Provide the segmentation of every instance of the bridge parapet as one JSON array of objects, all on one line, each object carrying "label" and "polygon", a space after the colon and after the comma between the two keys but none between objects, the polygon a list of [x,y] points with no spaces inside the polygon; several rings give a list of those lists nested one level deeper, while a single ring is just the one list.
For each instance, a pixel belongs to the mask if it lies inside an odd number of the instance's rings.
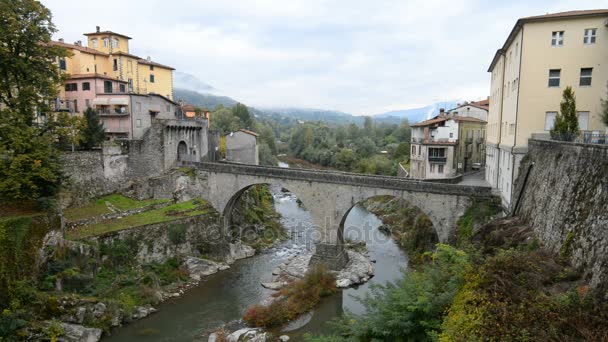
[{"label": "bridge parapet", "polygon": [[232,163],[223,163],[202,162],[198,163],[189,163],[209,172],[226,173],[240,175],[244,175],[306,181],[370,187],[395,190],[468,196],[483,197],[491,197],[491,188],[479,186],[467,186],[451,184],[440,184],[436,183],[405,179],[397,177],[388,176],[368,175],[353,173],[334,171],[326,171],[295,169],[263,166],[256,166]]}]

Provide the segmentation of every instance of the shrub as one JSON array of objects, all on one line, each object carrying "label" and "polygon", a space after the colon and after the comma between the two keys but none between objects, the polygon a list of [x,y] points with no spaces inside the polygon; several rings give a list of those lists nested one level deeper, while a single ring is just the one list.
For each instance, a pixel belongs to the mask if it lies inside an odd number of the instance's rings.
[{"label": "shrub", "polygon": [[319,266],[310,270],[303,279],[292,282],[275,294],[277,298],[272,303],[267,306],[258,304],[248,309],[243,318],[248,325],[268,328],[282,325],[315,307],[319,302],[321,298],[336,292],[337,290],[334,276],[323,266]]}]

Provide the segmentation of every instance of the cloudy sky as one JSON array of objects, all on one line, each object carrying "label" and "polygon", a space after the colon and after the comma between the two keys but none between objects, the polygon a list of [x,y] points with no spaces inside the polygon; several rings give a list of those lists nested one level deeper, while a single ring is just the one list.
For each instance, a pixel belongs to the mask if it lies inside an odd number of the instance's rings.
[{"label": "cloudy sky", "polygon": [[133,0],[78,1],[70,0],[41,0],[53,13],[58,32],[55,38],[63,38],[68,42],[85,39],[82,33],[94,31],[96,26],[131,36],[130,52],[177,68],[176,84],[204,90],[206,84],[212,86],[215,93],[230,96],[249,105],[264,107],[301,107],[331,109],[357,114],[374,114],[392,110],[414,108],[441,101],[485,98],[489,93],[489,75],[486,71],[495,51],[501,46],[518,17],[576,9],[608,8],[608,0],[550,0],[500,1],[450,0],[336,0],[332,1],[316,0],[181,0],[177,1]]}]

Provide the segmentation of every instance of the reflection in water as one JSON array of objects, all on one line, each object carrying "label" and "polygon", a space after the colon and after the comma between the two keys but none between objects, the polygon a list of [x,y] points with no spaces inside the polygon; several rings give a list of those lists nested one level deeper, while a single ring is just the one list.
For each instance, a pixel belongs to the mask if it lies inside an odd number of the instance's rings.
[{"label": "reflection in water", "polygon": [[[291,234],[291,238],[278,246],[251,258],[236,262],[230,269],[207,277],[196,287],[187,292],[183,297],[167,301],[158,307],[160,311],[147,318],[115,330],[113,335],[103,340],[110,341],[185,341],[202,340],[206,332],[228,322],[240,319],[247,307],[254,304],[267,297],[272,292],[261,287],[260,283],[270,281],[272,269],[288,258],[301,252],[312,246],[309,238],[312,228],[311,216],[297,204],[294,196],[289,193],[282,193],[280,189],[271,189],[275,198],[275,208],[283,216],[282,222]],[[330,332],[327,321],[340,316],[345,309],[355,313],[363,313],[363,308],[352,296],[360,296],[368,291],[370,284],[378,283],[382,284],[399,276],[399,270],[407,265],[407,258],[393,240],[380,233],[377,228],[382,223],[373,215],[357,204],[351,211],[345,223],[345,237],[366,241],[372,260],[378,260],[374,266],[375,276],[367,283],[356,288],[348,289],[325,299],[315,310],[308,325],[285,334],[297,340],[306,332],[317,334]]]}]

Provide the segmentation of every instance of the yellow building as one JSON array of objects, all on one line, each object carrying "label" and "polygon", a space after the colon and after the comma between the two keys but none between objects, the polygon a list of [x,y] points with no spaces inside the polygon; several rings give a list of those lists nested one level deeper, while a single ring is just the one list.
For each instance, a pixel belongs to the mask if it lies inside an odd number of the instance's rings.
[{"label": "yellow building", "polygon": [[604,132],[606,128],[600,120],[601,99],[606,97],[606,87],[608,80],[608,9],[600,10],[573,11],[522,18],[518,20],[501,49],[497,51],[488,70],[491,74],[491,92],[487,131],[486,162],[486,180],[500,192],[504,206],[509,207],[512,198],[513,183],[517,176],[520,161],[527,152],[528,139],[534,136],[548,136],[560,107],[564,88],[571,85],[576,95],[580,130],[596,133]]},{"label": "yellow building", "polygon": [[[67,44],[61,39],[53,44],[65,47],[73,53],[72,57],[58,61],[61,71],[75,77],[83,75],[98,75],[105,78],[113,78],[119,81],[128,82],[128,93],[143,94],[155,93],[173,100],[173,68],[153,61],[149,57],[143,58],[129,53],[129,42],[131,38],[125,35],[109,31],[101,31],[98,25],[95,32],[83,34],[87,37],[86,47],[80,40],[72,44]],[[59,96],[64,97],[64,89]]]}]

